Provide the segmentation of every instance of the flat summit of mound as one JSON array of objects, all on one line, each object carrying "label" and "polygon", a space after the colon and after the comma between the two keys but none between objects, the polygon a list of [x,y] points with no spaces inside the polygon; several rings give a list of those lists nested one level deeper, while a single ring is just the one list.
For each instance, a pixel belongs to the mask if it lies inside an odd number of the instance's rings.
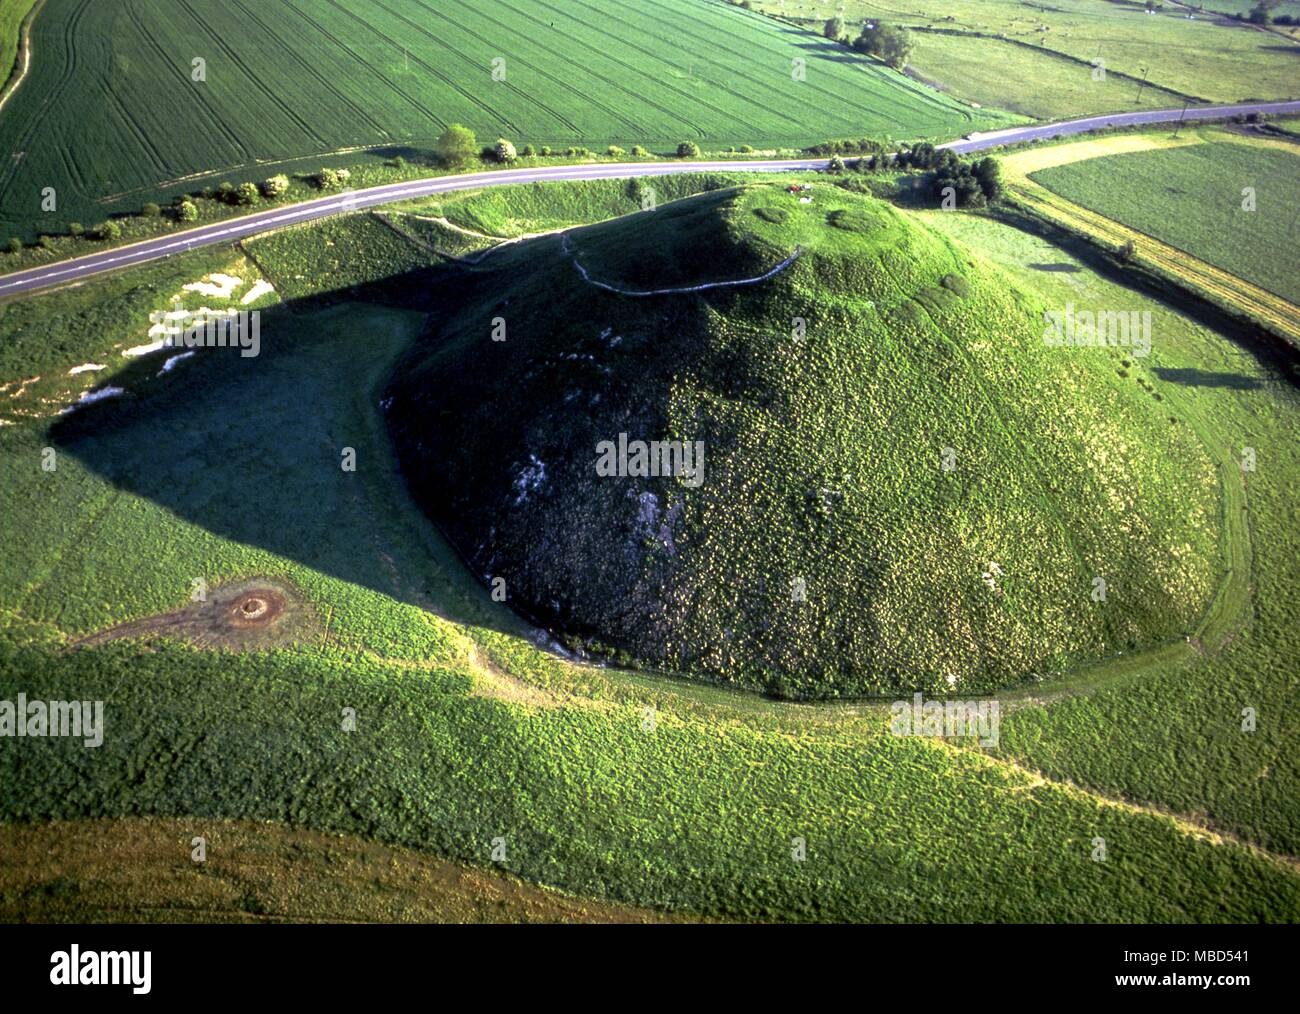
[{"label": "flat summit of mound", "polygon": [[1179,636],[1195,626],[1217,576],[1218,477],[1192,433],[1121,372],[1127,348],[1065,348],[1044,341],[1044,304],[979,258],[882,202],[827,184],[804,192],[763,184],[705,195],[501,252],[493,270],[467,271],[448,308],[404,359],[390,386],[389,421],[408,482],[418,499],[485,580],[503,579],[508,602],[588,652],[804,699],[902,692],[980,692],[1052,675],[1075,663]]}]

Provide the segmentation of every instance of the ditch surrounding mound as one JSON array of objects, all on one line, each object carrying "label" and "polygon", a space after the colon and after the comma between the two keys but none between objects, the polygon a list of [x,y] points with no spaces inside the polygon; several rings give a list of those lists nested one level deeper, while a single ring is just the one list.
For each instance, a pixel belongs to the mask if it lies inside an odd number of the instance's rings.
[{"label": "ditch surrounding mound", "polygon": [[[512,604],[590,654],[804,699],[906,692],[980,692],[1039,682],[1082,662],[1181,640],[1193,633],[1220,576],[1218,477],[1195,432],[1162,410],[1156,389],[1125,384],[1133,349],[1070,350],[1044,345],[1041,300],[981,259],[874,199],[826,185],[802,196],[762,185],[703,196],[503,252],[495,270],[467,280],[456,305],[405,355],[387,392],[389,420],[409,485],[483,580],[503,578]],[[597,449],[622,435],[630,441],[702,441],[707,459],[702,483],[647,476],[597,477]],[[768,274],[759,284],[634,299],[613,290],[684,289]],[[570,253],[609,288],[595,292],[574,275]],[[509,326],[505,342],[485,338],[497,317]],[[781,273],[769,274],[793,249],[802,254]]]}]

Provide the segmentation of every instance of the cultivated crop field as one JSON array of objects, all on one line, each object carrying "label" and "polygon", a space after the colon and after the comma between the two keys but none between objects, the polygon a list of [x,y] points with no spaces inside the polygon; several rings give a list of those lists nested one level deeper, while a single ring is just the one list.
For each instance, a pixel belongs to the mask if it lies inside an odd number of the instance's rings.
[{"label": "cultivated crop field", "polygon": [[[275,0],[267,5],[238,0],[146,0],[130,3],[48,0],[35,22],[32,43],[40,56],[0,121],[0,193],[5,226],[56,231],[73,219],[92,223],[113,207],[135,207],[163,181],[359,146],[428,147],[449,123],[463,122],[489,141],[502,134],[520,143],[647,145],[662,151],[690,139],[709,147],[807,145],[832,136],[951,137],[1007,118],[966,106],[872,61],[786,32],[767,18],[714,0],[664,0],[652,7],[626,0],[524,3],[519,0],[363,0]],[[42,214],[41,192],[53,186],[61,196],[57,211]],[[804,61],[804,80],[792,81],[795,60]]]},{"label": "cultivated crop field", "polygon": [[[1297,226],[1297,189],[1300,185],[1300,145],[1233,142],[1230,137],[1216,132],[1209,143],[1086,159],[1030,173],[1030,178],[1066,199],[1183,250],[1296,303],[1300,303],[1300,230]],[[1247,187],[1254,193],[1254,209],[1246,209]]]},{"label": "cultivated crop field", "polygon": [[[853,35],[868,18],[917,29],[911,67],[919,75],[961,98],[1041,117],[1058,117],[1137,108],[1169,108],[1186,99],[1217,102],[1293,98],[1300,95],[1295,68],[1298,46],[1286,36],[1166,3],[1156,13],[1146,14],[1142,3],[1118,3],[1111,0],[1054,0],[1049,5],[1008,0],[845,0],[839,7]],[[816,29],[835,13],[831,5],[805,0],[754,0],[757,9],[797,20]],[[1107,78],[1094,81],[1093,60],[1103,60]],[[1300,4],[1287,0],[1275,13],[1300,13]],[[1148,81],[1139,96],[1138,81]]]}]

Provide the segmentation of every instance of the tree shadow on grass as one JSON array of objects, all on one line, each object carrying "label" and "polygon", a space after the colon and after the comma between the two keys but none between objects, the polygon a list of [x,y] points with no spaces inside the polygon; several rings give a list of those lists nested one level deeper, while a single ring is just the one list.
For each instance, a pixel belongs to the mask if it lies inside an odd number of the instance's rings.
[{"label": "tree shadow on grass", "polygon": [[1156,367],[1153,372],[1162,380],[1186,386],[1220,388],[1240,390],[1253,390],[1262,386],[1258,379],[1241,374],[1207,371],[1195,368],[1168,368]]}]

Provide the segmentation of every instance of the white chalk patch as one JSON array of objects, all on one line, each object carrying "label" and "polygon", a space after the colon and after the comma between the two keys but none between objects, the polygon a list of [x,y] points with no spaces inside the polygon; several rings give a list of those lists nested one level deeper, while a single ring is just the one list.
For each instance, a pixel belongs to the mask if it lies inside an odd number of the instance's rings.
[{"label": "white chalk patch", "polygon": [[[127,349],[122,352],[123,357],[133,358],[154,353],[161,350],[165,345],[165,339],[159,339],[157,341]],[[157,325],[154,327],[162,327],[162,325]]]},{"label": "white chalk patch", "polygon": [[274,286],[265,280],[260,280],[241,298],[241,305],[249,305],[265,295],[274,293]]},{"label": "white chalk patch", "polygon": [[71,368],[68,372],[69,375],[77,375],[82,373],[99,371],[105,369],[106,365],[102,364],[87,363]]},{"label": "white chalk patch", "polygon": [[197,354],[193,351],[186,352],[171,356],[166,360],[158,374],[159,376],[171,371],[178,362],[191,357]]},{"label": "white chalk patch", "polygon": [[108,386],[95,391],[88,391],[83,393],[76,404],[62,409],[60,413],[65,415],[81,407],[124,394],[124,389],[120,387]]},{"label": "white chalk patch", "polygon": [[230,299],[236,289],[244,283],[241,278],[220,273],[215,273],[206,277],[212,281],[201,281],[186,284],[182,287],[183,291],[197,292],[210,297],[225,299]]}]

